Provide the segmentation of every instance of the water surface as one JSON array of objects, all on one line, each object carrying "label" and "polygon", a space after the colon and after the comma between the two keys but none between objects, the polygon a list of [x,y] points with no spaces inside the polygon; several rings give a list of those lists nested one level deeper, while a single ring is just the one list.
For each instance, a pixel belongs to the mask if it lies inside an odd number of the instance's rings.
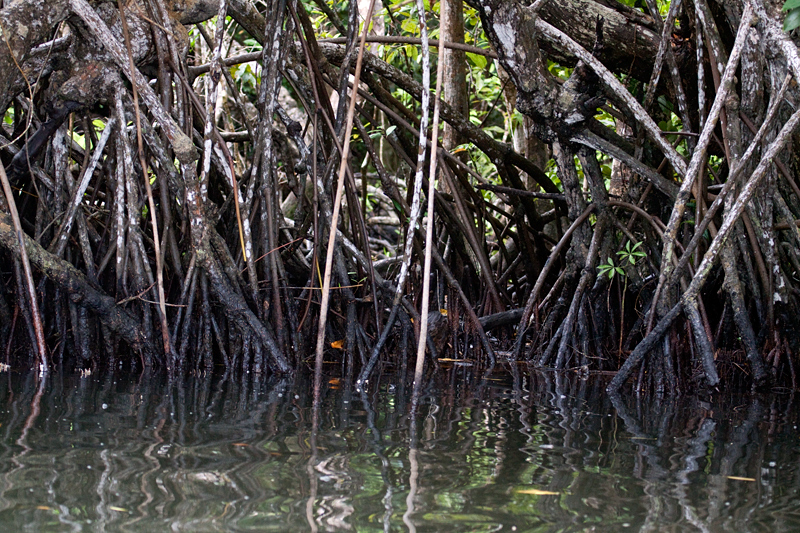
[{"label": "water surface", "polygon": [[736,394],[668,400],[636,395],[613,399],[604,394],[605,378],[536,372],[524,366],[499,369],[486,378],[465,367],[440,368],[427,389],[416,417],[410,419],[409,387],[391,377],[367,397],[358,395],[339,378],[326,378],[316,417],[308,378],[285,380],[252,376],[236,380],[221,376],[203,376],[172,384],[154,377],[90,377],[4,373],[0,377],[0,531],[10,531],[527,531],[800,531],[800,436],[793,395],[785,391],[766,395]]}]

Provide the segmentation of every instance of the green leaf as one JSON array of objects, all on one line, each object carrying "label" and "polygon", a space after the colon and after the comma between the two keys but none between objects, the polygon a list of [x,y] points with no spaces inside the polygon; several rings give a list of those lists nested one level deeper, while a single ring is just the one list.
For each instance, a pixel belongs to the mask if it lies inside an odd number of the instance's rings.
[{"label": "green leaf", "polygon": [[481,55],[467,52],[466,55],[476,67],[482,69],[486,68],[488,63],[486,57]]},{"label": "green leaf", "polygon": [[784,4],[782,8],[782,11],[787,11],[800,7],[800,0],[787,0]]},{"label": "green leaf", "polygon": [[410,18],[405,18],[401,23],[401,28],[404,32],[416,35],[418,31],[419,26],[417,22]]},{"label": "green leaf", "polygon": [[387,128],[385,133],[387,136],[392,134],[395,131],[396,127],[395,125],[392,125]]},{"label": "green leaf", "polygon": [[784,31],[791,31],[800,26],[800,9],[794,9],[789,12],[784,22]]},{"label": "green leaf", "polygon": [[613,258],[609,257],[606,264],[605,262],[597,267],[600,274],[608,276],[609,279],[613,279],[614,275],[617,273],[621,274],[625,272],[620,268],[614,265]]}]

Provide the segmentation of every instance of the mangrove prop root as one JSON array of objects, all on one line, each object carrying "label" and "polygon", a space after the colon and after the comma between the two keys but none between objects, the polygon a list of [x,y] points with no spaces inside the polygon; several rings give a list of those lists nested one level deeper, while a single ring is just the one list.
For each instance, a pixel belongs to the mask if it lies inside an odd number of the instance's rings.
[{"label": "mangrove prop root", "polygon": [[[616,372],[608,390],[618,391],[636,371],[639,387],[678,393],[697,381],[721,389],[730,374],[721,370],[749,363],[748,382],[759,388],[794,378],[796,330],[789,321],[800,307],[800,193],[796,171],[800,150],[790,142],[800,121],[791,103],[800,74],[800,52],[763,0],[731,0],[725,17],[711,16],[721,1],[672,2],[663,23],[652,0],[646,2],[655,19],[638,9],[600,0],[472,1],[492,52],[445,42],[440,45],[498,59],[504,87],[486,84],[469,111],[447,90],[432,95],[429,66],[417,73],[407,58],[408,47],[436,45],[431,39],[408,38],[387,13],[375,15],[393,29],[361,42],[358,7],[351,3],[346,21],[312,17],[303,3],[197,0],[195,11],[174,12],[175,1],[20,0],[0,10],[0,23],[8,44],[0,49],[0,95],[7,118],[0,132],[0,150],[12,187],[0,200],[0,340],[12,363],[31,366],[35,352],[69,368],[122,362],[126,347],[147,365],[162,363],[172,375],[223,367],[228,374],[248,371],[290,374],[307,365],[314,346],[318,370],[337,368],[357,388],[387,369],[409,370],[409,323],[448,322],[429,345],[487,366],[523,355],[538,365]],[[484,80],[486,73],[476,67],[459,79],[436,79],[444,87],[460,87]],[[22,230],[32,273],[26,275],[17,230]],[[238,37],[260,41],[264,52],[246,50]],[[411,15],[435,27],[432,13]],[[323,27],[335,33],[332,40],[317,39]],[[202,38],[189,38],[195,23]],[[31,299],[46,303],[35,313]],[[446,123],[444,141],[437,120]]]}]

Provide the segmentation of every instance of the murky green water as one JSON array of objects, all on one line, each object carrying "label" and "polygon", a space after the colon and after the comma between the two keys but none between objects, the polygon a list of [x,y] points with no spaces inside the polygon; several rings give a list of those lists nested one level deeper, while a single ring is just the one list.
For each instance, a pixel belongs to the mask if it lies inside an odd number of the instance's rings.
[{"label": "murky green water", "polygon": [[0,374],[0,530],[5,531],[735,531],[800,531],[800,437],[797,412],[792,394],[725,396],[675,401],[630,397],[614,402],[602,393],[603,379],[535,373],[521,366],[515,374],[500,370],[485,380],[457,367],[438,372],[413,424],[409,418],[408,388],[387,382],[366,402],[335,379],[326,383],[316,432],[308,379],[238,383],[220,376],[197,378],[171,387],[159,379],[86,378],[52,375],[39,384],[33,375]]}]

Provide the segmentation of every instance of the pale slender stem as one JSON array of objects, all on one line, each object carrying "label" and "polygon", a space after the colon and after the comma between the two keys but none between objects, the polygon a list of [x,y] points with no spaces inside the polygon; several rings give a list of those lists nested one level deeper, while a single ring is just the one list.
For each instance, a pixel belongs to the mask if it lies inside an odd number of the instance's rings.
[{"label": "pale slender stem", "polygon": [[334,248],[340,208],[342,201],[344,182],[351,137],[350,133],[352,128],[357,94],[357,88],[360,82],[361,69],[366,38],[373,12],[375,0],[370,0],[366,20],[361,37],[353,81],[354,90],[352,91],[344,131],[344,143],[338,176],[337,187],[330,224],[328,244],[326,252],[326,260],[321,299],[320,312],[316,349],[316,366],[321,365],[323,355],[327,317],[329,302],[331,277],[333,262]]},{"label": "pale slender stem", "polygon": [[45,372],[49,370],[49,365],[45,340],[36,294],[34,282],[25,244],[24,237],[18,212],[15,203],[12,190],[5,171],[4,167],[0,162],[0,180],[7,202],[20,248],[20,257],[23,266],[31,307],[32,318],[36,339],[39,358],[39,372]]},{"label": "pale slender stem", "polygon": [[[437,163],[438,129],[440,106],[440,97],[444,62],[440,56],[437,66],[437,73],[434,110],[431,131],[431,148],[429,178],[427,197],[427,222],[426,227],[425,250],[420,326],[420,333],[418,341],[414,382],[414,392],[418,391],[421,384],[424,366],[424,356],[426,347],[430,292],[430,277],[433,241],[434,209],[434,203]],[[422,26],[425,27],[424,18],[424,5],[422,0],[418,0],[418,8],[420,12]],[[429,49],[426,42],[427,38],[427,32],[423,31],[423,54],[429,54]],[[440,10],[446,9],[446,0],[441,0]],[[429,65],[429,61],[423,61],[423,64]]]},{"label": "pale slender stem", "polygon": [[[410,267],[412,255],[413,240],[421,210],[421,187],[423,176],[423,170],[427,141],[427,134],[430,80],[429,52],[426,27],[424,19],[420,16],[423,54],[422,83],[423,89],[420,96],[421,107],[418,140],[418,151],[411,206],[409,211],[408,228],[400,271],[397,280],[391,313],[387,322],[384,326],[384,333],[375,348],[369,362],[360,375],[356,383],[357,388],[361,388],[366,382],[372,367],[378,356],[381,347],[396,316],[398,307],[402,299],[405,283]],[[357,90],[357,83],[352,86]]]}]

